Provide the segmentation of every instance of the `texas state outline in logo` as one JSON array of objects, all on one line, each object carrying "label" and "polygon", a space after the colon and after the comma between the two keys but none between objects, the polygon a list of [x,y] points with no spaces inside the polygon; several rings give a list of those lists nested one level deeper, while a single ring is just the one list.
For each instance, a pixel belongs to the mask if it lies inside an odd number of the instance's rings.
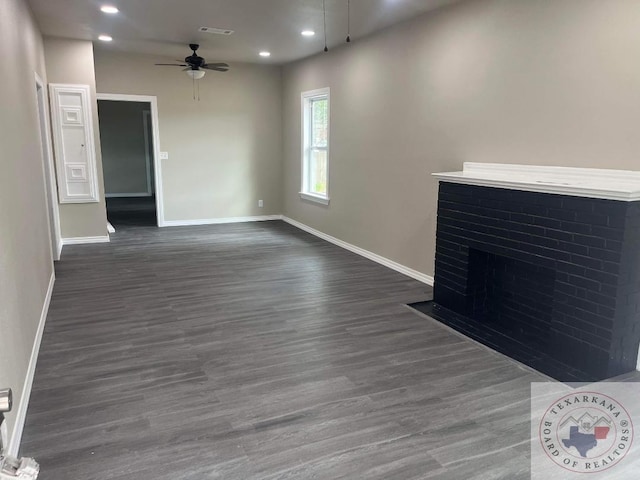
[{"label": "texas state outline in logo", "polygon": [[573,472],[582,473],[598,473],[611,468],[622,462],[632,446],[634,434],[633,425],[629,414],[622,404],[609,396],[598,392],[574,392],[559,399],[550,406],[542,417],[539,429],[540,441],[547,456],[560,467]]}]

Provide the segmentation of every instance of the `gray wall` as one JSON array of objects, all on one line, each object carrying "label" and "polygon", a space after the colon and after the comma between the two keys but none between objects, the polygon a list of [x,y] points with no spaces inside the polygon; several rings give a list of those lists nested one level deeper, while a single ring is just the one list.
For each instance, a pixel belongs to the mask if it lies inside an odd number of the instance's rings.
[{"label": "gray wall", "polygon": [[[98,102],[105,194],[133,194],[152,193],[148,190],[145,136],[143,118],[143,112],[150,110],[150,103],[100,100]],[[151,162],[153,153],[151,148],[149,152]]]},{"label": "gray wall", "polygon": [[85,237],[107,236],[107,223],[104,196],[103,178],[97,109],[93,49],[92,41],[73,40],[49,37],[45,37],[44,42],[47,74],[49,83],[61,83],[89,85],[91,93],[93,121],[100,202],[96,203],[68,204],[60,205],[60,215],[62,238]]},{"label": "gray wall", "polygon": [[[168,60],[159,57],[95,50],[97,89],[101,93],[135,94],[158,96],[160,150],[169,152],[169,160],[161,160],[165,220],[191,220],[278,214],[282,212],[281,193],[282,163],[281,68],[233,63],[228,73],[208,72],[200,82],[200,102],[192,99],[192,81],[179,69],[153,66],[158,62]],[[258,208],[259,199],[264,200],[264,208]]]},{"label": "gray wall", "polygon": [[[460,170],[464,161],[612,168],[639,170],[640,157],[640,2],[633,0],[542,0],[536,1],[478,0],[457,3],[365,39],[284,68],[284,214],[312,227],[427,274],[433,275],[437,196],[437,183],[431,176],[431,172]],[[323,87],[331,87],[331,205],[327,208],[300,200],[300,92]]]},{"label": "gray wall", "polygon": [[17,407],[20,401],[38,325],[47,289],[53,270],[46,205],[43,166],[41,152],[34,71],[46,82],[42,38],[23,0],[3,0],[0,4],[0,57],[4,66],[0,71],[0,203],[0,388],[13,387],[15,410],[7,416],[10,429],[14,426]]}]

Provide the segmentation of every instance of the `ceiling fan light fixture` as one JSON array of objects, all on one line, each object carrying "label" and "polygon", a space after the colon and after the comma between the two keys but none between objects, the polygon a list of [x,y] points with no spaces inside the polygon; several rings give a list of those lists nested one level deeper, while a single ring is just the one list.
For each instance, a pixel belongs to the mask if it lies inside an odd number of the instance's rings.
[{"label": "ceiling fan light fixture", "polygon": [[204,70],[200,70],[188,69],[190,70],[185,70],[185,72],[190,78],[194,80],[198,80],[204,77],[206,73]]}]

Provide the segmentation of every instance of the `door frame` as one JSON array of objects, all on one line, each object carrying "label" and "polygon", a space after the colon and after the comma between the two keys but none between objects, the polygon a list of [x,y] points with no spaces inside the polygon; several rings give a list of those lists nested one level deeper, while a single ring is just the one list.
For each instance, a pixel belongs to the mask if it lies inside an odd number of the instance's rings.
[{"label": "door frame", "polygon": [[161,163],[160,162],[159,120],[156,96],[123,94],[97,93],[96,100],[122,101],[146,103],[150,103],[150,108],[152,124],[152,132],[154,172],[155,194],[157,223],[159,228],[165,226]]},{"label": "door frame", "polygon": [[151,114],[150,110],[144,110],[142,114],[144,134],[145,150],[146,173],[147,183],[147,192],[150,197],[153,193],[152,177],[151,168],[151,163],[153,162],[152,158],[151,160],[152,154],[149,149],[149,124],[153,125],[153,122],[150,118]]},{"label": "door frame", "polygon": [[51,134],[48,92],[44,82],[37,72],[34,72],[35,84],[36,103],[38,119],[38,128],[41,146],[41,151],[48,225],[53,260],[59,261],[63,245],[62,241],[56,179]]}]

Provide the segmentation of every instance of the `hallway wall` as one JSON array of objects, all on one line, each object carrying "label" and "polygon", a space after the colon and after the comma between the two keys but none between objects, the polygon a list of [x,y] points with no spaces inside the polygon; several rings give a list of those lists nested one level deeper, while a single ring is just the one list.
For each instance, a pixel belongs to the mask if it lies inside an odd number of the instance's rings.
[{"label": "hallway wall", "polygon": [[44,44],[47,74],[49,83],[64,83],[89,85],[91,93],[94,137],[95,144],[99,194],[99,202],[93,203],[64,204],[60,205],[60,214],[62,238],[87,237],[101,237],[107,235],[107,226],[103,178],[101,150],[96,96],[93,46],[92,41],[74,40],[50,37],[44,37]]},{"label": "hallway wall", "polygon": [[13,432],[27,377],[29,364],[47,291],[53,274],[53,269],[39,129],[35,78],[34,71],[46,82],[42,37],[24,0],[3,0],[0,4],[0,58],[4,67],[0,69],[0,167],[0,388],[12,387],[14,394],[14,409],[7,417],[9,428]]}]

